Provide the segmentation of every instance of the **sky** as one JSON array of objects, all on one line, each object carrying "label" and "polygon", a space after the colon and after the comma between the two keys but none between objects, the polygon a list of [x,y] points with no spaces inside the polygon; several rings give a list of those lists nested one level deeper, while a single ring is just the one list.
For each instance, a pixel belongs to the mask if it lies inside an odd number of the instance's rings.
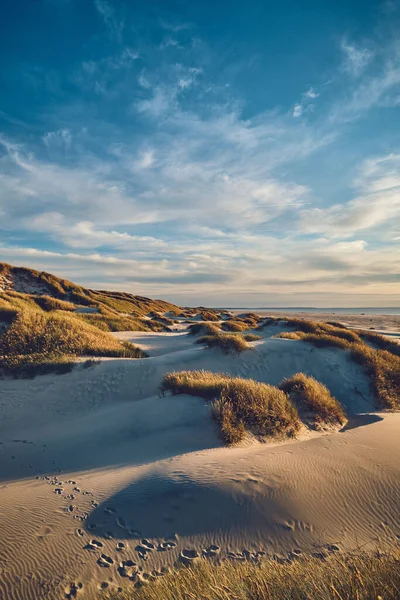
[{"label": "sky", "polygon": [[267,307],[278,306],[400,306],[400,0],[273,0],[148,0],[13,0],[0,7],[0,260],[48,271],[91,288],[118,290],[167,299],[182,305]]}]

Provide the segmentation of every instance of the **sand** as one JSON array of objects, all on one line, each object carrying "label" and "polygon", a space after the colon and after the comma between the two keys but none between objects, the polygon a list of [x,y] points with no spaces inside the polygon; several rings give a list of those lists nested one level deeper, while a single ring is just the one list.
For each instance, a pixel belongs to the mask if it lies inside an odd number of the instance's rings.
[{"label": "sand", "polygon": [[[195,344],[195,338],[182,331],[158,334],[127,332],[114,335],[135,342],[150,354],[148,360],[108,359],[87,370],[81,366],[66,375],[44,376],[28,381],[1,380],[0,387],[0,599],[12,600],[77,597],[88,599],[101,597],[102,591],[133,586],[128,577],[140,566],[143,580],[171,566],[180,558],[189,563],[198,554],[231,556],[233,560],[243,560],[242,552],[284,554],[294,550],[321,553],[339,550],[394,548],[400,541],[400,443],[399,439],[400,415],[378,411],[364,371],[340,349],[318,349],[299,341],[271,338],[282,326],[276,325],[265,329],[262,340],[252,343],[252,349],[234,358]],[[225,372],[275,383],[301,369],[325,383],[346,408],[350,416],[349,424],[342,432],[307,436],[285,443],[260,443],[250,439],[238,448],[223,448],[206,402],[199,398],[184,396],[159,396],[158,389],[163,373],[174,370],[200,368]]]}]

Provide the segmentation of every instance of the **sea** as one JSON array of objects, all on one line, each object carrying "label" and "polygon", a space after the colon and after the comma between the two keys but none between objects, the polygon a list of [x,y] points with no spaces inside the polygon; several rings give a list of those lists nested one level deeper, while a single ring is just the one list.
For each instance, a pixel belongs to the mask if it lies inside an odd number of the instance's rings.
[{"label": "sea", "polygon": [[320,313],[366,315],[400,315],[400,307],[322,307],[324,308],[318,307],[224,307],[217,310],[224,310],[250,312],[258,312],[256,311],[271,312],[304,313]]}]

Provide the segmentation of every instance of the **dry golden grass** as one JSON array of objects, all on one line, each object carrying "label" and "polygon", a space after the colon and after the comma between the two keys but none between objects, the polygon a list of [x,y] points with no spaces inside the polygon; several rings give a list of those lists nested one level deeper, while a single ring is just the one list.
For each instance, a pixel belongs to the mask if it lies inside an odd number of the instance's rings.
[{"label": "dry golden grass", "polygon": [[209,321],[214,322],[219,320],[217,315],[214,312],[210,311],[202,311],[201,313],[201,317],[203,321]]},{"label": "dry golden grass", "polygon": [[214,335],[207,335],[202,337],[198,339],[196,343],[205,345],[209,348],[218,348],[226,354],[238,354],[246,350],[250,349],[250,347],[244,338],[244,337],[239,334],[218,334]]},{"label": "dry golden grass", "polygon": [[391,410],[400,410],[400,358],[385,350],[374,350],[370,348],[365,344],[358,344],[351,347],[350,352],[351,358],[363,366],[370,378],[375,393],[382,406]]},{"label": "dry golden grass", "polygon": [[28,372],[29,376],[51,371],[62,372],[71,367],[74,357],[83,356],[140,358],[146,356],[144,352],[129,342],[120,342],[108,334],[84,322],[75,316],[65,311],[55,311],[47,313],[40,310],[25,309],[17,311],[7,329],[0,333],[0,371],[2,375],[23,376]]},{"label": "dry golden grass", "polygon": [[199,323],[194,323],[189,326],[188,330],[191,335],[195,335],[199,334],[204,335],[216,335],[221,332],[219,326],[214,323],[204,322],[197,322]]},{"label": "dry golden grass", "polygon": [[22,267],[15,267],[6,263],[0,263],[0,276],[9,278],[12,287],[19,280],[26,284],[42,290],[43,294],[84,306],[105,307],[119,312],[131,314],[141,318],[151,311],[157,311],[163,313],[168,312],[179,314],[180,308],[168,302],[160,300],[155,300],[122,292],[99,291],[87,289],[52,274]]},{"label": "dry golden grass", "polygon": [[352,555],[347,554],[329,555],[324,561],[307,555],[296,561],[279,563],[271,558],[265,559],[257,563],[249,562],[223,561],[218,564],[202,559],[197,566],[177,568],[163,577],[150,577],[154,580],[144,587],[140,586],[124,591],[116,596],[108,595],[108,600],[115,598],[123,600],[364,600],[398,600],[400,596],[400,556],[398,552],[394,554]]},{"label": "dry golden grass", "polygon": [[307,376],[303,373],[298,373],[290,377],[283,380],[279,386],[281,390],[288,394],[290,398],[296,405],[302,415],[305,409],[311,413],[311,418],[316,429],[322,429],[327,425],[337,426],[338,425],[342,426],[346,424],[347,420],[343,407],[337,399],[333,397],[327,387],[312,377]]},{"label": "dry golden grass", "polygon": [[237,378],[222,374],[203,371],[183,371],[170,373],[165,375],[161,384],[161,393],[169,391],[173,394],[187,394],[201,397],[207,400],[217,400],[213,407],[213,415],[220,425],[222,439],[229,444],[241,441],[247,429],[258,436],[294,436],[300,427],[300,423],[297,411],[285,393],[276,387],[249,379]]},{"label": "dry golden grass", "polygon": [[83,356],[104,356],[127,357],[138,357],[142,352],[131,344],[123,345],[113,337],[78,319],[73,315],[63,312],[44,313],[36,311],[20,311],[15,318],[6,332],[0,339],[0,351],[2,355],[59,354]]},{"label": "dry golden grass", "polygon": [[165,330],[165,327],[156,321],[150,320],[145,320],[138,318],[127,316],[122,316],[117,313],[101,314],[76,313],[76,317],[90,324],[103,331],[109,332],[126,331],[160,331]]},{"label": "dry golden grass", "polygon": [[369,341],[380,349],[388,351],[397,356],[400,356],[400,345],[395,341],[391,340],[384,336],[377,333],[372,332],[363,330],[358,330],[357,334],[358,333],[361,339]]},{"label": "dry golden grass", "polygon": [[241,332],[251,328],[248,324],[243,321],[241,321],[237,319],[228,319],[221,324],[221,328],[226,331],[231,332]]},{"label": "dry golden grass", "polygon": [[261,336],[251,333],[247,333],[249,334],[236,334],[238,335],[242,335],[243,339],[248,342],[251,342],[256,341],[261,339]]},{"label": "dry golden grass", "polygon": [[76,309],[76,306],[71,302],[64,301],[54,297],[45,295],[39,296],[32,296],[32,298],[37,305],[42,309],[47,312],[56,310],[73,311]]},{"label": "dry golden grass", "polygon": [[[393,351],[392,344],[389,340],[391,351],[385,350],[375,350],[367,345],[357,333],[333,326],[325,327],[326,324],[322,324],[305,321],[290,319],[291,322],[295,321],[303,323],[303,328],[314,329],[314,332],[305,332],[301,331],[291,332],[283,332],[273,337],[302,340],[310,343],[317,347],[334,347],[344,350],[348,350],[352,359],[363,366],[370,379],[375,394],[381,406],[391,410],[400,410],[400,357]],[[386,347],[385,339],[381,344]],[[374,337],[373,343],[379,343]]]},{"label": "dry golden grass", "polygon": [[300,335],[296,332],[280,332],[280,333],[273,335],[272,338],[277,338],[286,339],[297,340],[301,339]]}]

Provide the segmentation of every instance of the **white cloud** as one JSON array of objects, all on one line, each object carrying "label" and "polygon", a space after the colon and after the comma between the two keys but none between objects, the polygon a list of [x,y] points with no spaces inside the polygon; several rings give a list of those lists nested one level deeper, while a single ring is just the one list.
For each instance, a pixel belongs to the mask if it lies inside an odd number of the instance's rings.
[{"label": "white cloud", "polygon": [[314,88],[311,87],[306,91],[304,95],[308,98],[314,99],[320,96],[320,94],[315,91]]},{"label": "white cloud", "polygon": [[302,211],[302,229],[308,233],[322,233],[334,237],[349,237],[360,231],[374,230],[386,225],[386,235],[388,235],[400,220],[400,155],[391,154],[386,156],[370,159],[365,161],[356,180],[356,188],[359,193],[355,198],[345,203],[334,205],[324,209],[316,208]]},{"label": "white cloud", "polygon": [[141,153],[137,160],[134,161],[133,165],[135,170],[147,169],[153,166],[154,166],[155,162],[154,153],[155,155],[154,150],[149,150]]},{"label": "white cloud", "polygon": [[292,113],[294,118],[297,118],[301,116],[303,111],[302,105],[300,104],[295,104],[294,108],[293,109],[293,113]]},{"label": "white cloud", "polygon": [[371,61],[374,55],[372,51],[366,48],[359,48],[343,39],[341,43],[341,49],[344,55],[343,70],[355,77],[359,77]]}]

